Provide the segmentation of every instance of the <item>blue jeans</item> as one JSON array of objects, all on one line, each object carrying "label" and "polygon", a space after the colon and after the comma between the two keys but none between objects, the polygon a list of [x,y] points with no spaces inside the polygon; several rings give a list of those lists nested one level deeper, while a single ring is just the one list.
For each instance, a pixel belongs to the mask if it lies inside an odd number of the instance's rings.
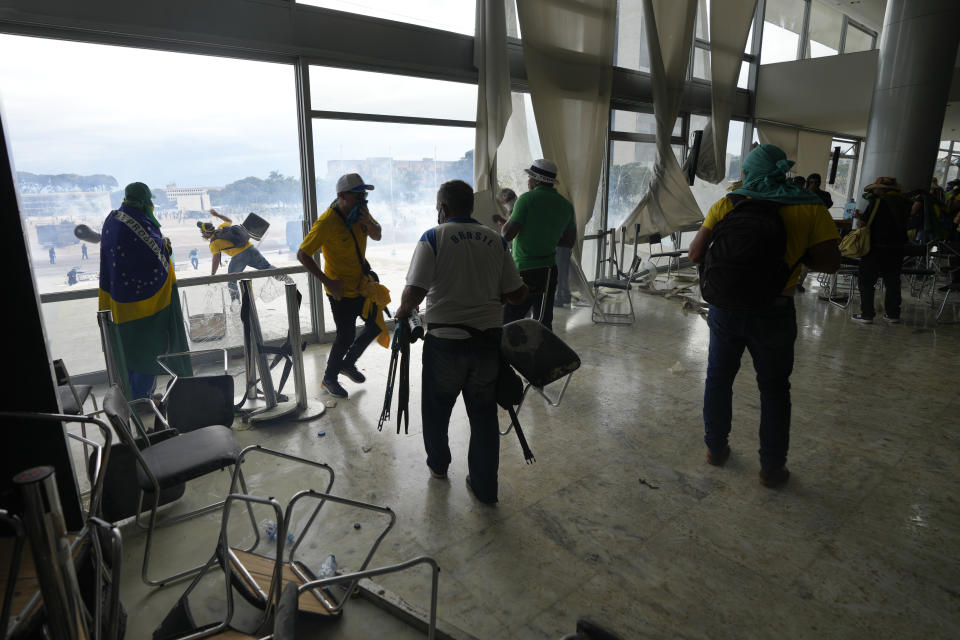
[{"label": "blue jeans", "polygon": [[424,445],[427,455],[427,464],[436,473],[446,473],[451,460],[448,438],[449,419],[456,400],[462,393],[471,431],[468,453],[468,469],[473,490],[480,501],[492,502],[497,501],[497,475],[499,464],[499,429],[496,399],[496,389],[499,366],[499,351],[493,342],[478,337],[460,340],[439,338],[429,335],[425,339],[422,362],[422,399],[421,406]]},{"label": "blue jeans", "polygon": [[745,347],[752,356],[761,398],[761,414],[759,431],[761,467],[766,470],[777,470],[785,464],[788,450],[791,409],[789,377],[792,371],[797,328],[793,298],[779,296],[769,308],[752,312],[738,312],[711,306],[708,315],[710,338],[703,413],[705,428],[704,442],[711,451],[721,452],[727,445],[732,421],[732,386],[740,366],[741,357]]},{"label": "blue jeans", "polygon": [[[230,258],[227,269],[228,273],[235,273],[242,272],[248,266],[258,270],[262,270],[274,268],[264,257],[255,246],[250,246],[249,248]],[[231,281],[228,286],[230,292],[231,300],[239,300],[239,295],[237,282]]]}]

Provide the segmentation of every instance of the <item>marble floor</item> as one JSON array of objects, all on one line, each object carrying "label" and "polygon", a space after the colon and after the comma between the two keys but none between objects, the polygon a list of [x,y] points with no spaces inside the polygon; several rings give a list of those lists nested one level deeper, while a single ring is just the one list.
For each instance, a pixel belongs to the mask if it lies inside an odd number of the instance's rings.
[{"label": "marble floor", "polygon": [[[852,323],[849,313],[819,300],[815,286],[797,298],[799,333],[793,379],[793,419],[789,484],[777,491],[758,484],[757,432],[759,399],[748,355],[736,384],[731,459],[723,469],[706,465],[702,440],[701,402],[708,338],[707,324],[697,313],[684,314],[678,301],[635,291],[636,321],[632,326],[593,325],[588,307],[557,311],[555,331],[578,352],[583,362],[559,408],[531,395],[520,415],[537,463],[526,465],[514,435],[501,438],[500,501],[495,508],[476,503],[465,487],[468,429],[462,402],[455,408],[451,426],[452,463],[448,481],[431,479],[424,462],[419,415],[419,343],[413,347],[410,433],[397,435],[394,423],[377,431],[390,352],[374,344],[359,362],[367,384],[344,383],[352,396],[309,423],[281,422],[235,432],[241,445],[256,443],[330,464],[336,470],[335,494],[392,507],[398,522],[374,559],[377,566],[429,554],[441,564],[439,618],[478,638],[558,639],[573,631],[578,617],[587,616],[626,638],[960,638],[960,507],[952,485],[960,471],[957,380],[960,373],[960,325],[936,325],[928,305],[906,301],[902,325]],[[183,584],[150,590],[138,579],[145,536],[129,524],[124,535],[123,601],[130,615],[127,638],[146,639],[183,590]],[[219,520],[209,516],[161,531],[155,551],[158,570],[177,568],[211,553]],[[310,542],[319,559],[334,552],[342,565],[357,567],[360,545],[378,526],[373,515],[330,511],[320,540]],[[322,487],[322,479],[274,459],[256,458],[244,466],[251,492],[282,499],[304,486]],[[383,586],[423,607],[429,592],[427,571],[381,579]],[[305,352],[311,403],[326,400],[317,384],[329,345],[314,345]],[[197,504],[227,487],[225,472],[189,488],[184,501]],[[396,637],[391,633],[366,632],[322,637]],[[343,622],[363,614],[347,606]]]}]

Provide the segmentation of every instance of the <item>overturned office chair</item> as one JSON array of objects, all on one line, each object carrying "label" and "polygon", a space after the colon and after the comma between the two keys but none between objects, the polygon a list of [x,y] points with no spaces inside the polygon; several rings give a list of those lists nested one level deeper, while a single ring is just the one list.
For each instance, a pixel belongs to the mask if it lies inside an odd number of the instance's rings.
[{"label": "overturned office chair", "polygon": [[[330,494],[334,479],[333,469],[328,465],[253,444],[241,451],[240,462],[244,462],[249,454],[261,454],[280,458],[286,461],[322,469],[330,475],[325,490],[303,489],[290,498],[282,518],[275,521],[280,524],[274,533],[279,538],[292,534],[294,511],[301,503],[307,506],[310,515],[296,537],[289,535],[290,546],[280,572],[283,581],[301,585],[318,578],[308,566],[298,558],[297,553],[303,543],[326,505],[338,505],[380,514],[386,517],[386,525],[374,539],[359,565],[359,571],[366,570],[383,540],[395,524],[396,516],[389,508]],[[244,550],[226,546],[226,556],[232,568],[234,585],[248,602],[261,609],[269,605],[269,597],[275,583],[270,569],[274,559],[255,553],[250,549]],[[337,617],[356,588],[356,582],[340,595],[329,590],[315,589],[303,592],[298,596],[299,610],[314,616]],[[311,510],[310,503],[315,503]]]},{"label": "overturned office chair", "polygon": [[[232,584],[235,582],[232,563],[221,561],[224,551],[230,548],[228,538],[228,526],[230,511],[234,502],[242,502],[250,509],[254,504],[264,505],[272,509],[275,522],[281,522],[283,517],[282,508],[276,500],[242,494],[230,493],[224,503],[218,542],[214,554],[199,570],[184,592],[153,634],[154,640],[172,640],[204,638],[219,638],[237,640],[271,637],[275,640],[292,640],[296,613],[297,588],[292,584],[281,593],[279,576],[282,568],[283,548],[285,537],[278,535],[275,540],[276,549],[268,570],[270,581],[269,593],[264,595],[265,603],[262,613],[249,629],[238,629],[233,622],[235,609]],[[225,595],[223,601],[226,608],[221,619],[207,623],[198,621],[189,598],[203,578],[219,568],[224,571]]]},{"label": "overturned office chair", "polygon": [[[151,441],[144,431],[135,436],[131,427],[131,410],[119,386],[115,384],[110,386],[103,400],[104,410],[119,439],[126,444],[136,461],[136,481],[139,493],[136,515],[136,524],[147,531],[141,577],[147,585],[160,586],[193,575],[202,569],[201,565],[158,579],[149,578],[148,571],[153,538],[157,525],[157,513],[164,490],[203,476],[229,466],[235,466],[235,477],[244,493],[246,485],[238,463],[240,451],[230,428],[220,425],[206,426],[182,435],[171,429],[174,435],[159,442]],[[221,508],[225,501],[220,501],[172,518],[161,524],[170,525]],[[145,526],[141,521],[144,496],[150,501],[149,520]],[[249,512],[252,528],[257,529],[251,508]]]},{"label": "overturned office chair", "polygon": [[[633,278],[637,273],[642,260],[639,256],[635,256],[627,273],[604,278],[599,278],[593,282],[594,294],[594,301],[591,313],[591,318],[594,323],[617,324],[630,325],[635,321],[635,314],[631,295]],[[619,305],[623,303],[618,295],[612,302],[605,299],[612,297],[607,294],[602,294],[600,289],[611,289],[624,292],[629,308],[629,313],[610,311],[606,305],[611,304]]]}]

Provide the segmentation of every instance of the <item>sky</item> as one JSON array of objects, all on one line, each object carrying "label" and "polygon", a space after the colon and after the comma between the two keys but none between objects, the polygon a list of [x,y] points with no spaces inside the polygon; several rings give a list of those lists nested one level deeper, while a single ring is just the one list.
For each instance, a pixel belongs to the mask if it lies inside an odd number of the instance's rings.
[{"label": "sky", "polygon": [[[174,182],[180,186],[220,186],[247,176],[265,177],[272,171],[299,177],[294,68],[288,65],[6,35],[0,35],[0,108],[10,135],[16,170],[38,173],[112,174],[121,185],[140,180],[158,188]],[[476,86],[458,83],[316,67],[310,73],[313,109],[472,120],[475,116]],[[324,177],[327,161],[390,155],[397,159],[458,159],[473,146],[473,129],[315,120],[315,155],[318,177]],[[472,34],[474,0],[359,0],[313,0],[310,4],[364,13]],[[771,54],[777,40],[770,33],[763,38]],[[353,94],[326,89],[344,86],[359,87]]]}]

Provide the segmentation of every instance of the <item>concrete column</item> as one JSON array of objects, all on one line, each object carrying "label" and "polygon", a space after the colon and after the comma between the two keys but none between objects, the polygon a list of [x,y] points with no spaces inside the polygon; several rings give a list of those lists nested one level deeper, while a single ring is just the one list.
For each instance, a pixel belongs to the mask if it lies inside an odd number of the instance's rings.
[{"label": "concrete column", "polygon": [[929,187],[934,168],[960,37],[956,22],[958,0],[887,0],[884,22],[880,42],[877,75],[869,120],[863,168],[859,182],[861,189],[879,176],[895,176],[905,190]]}]

